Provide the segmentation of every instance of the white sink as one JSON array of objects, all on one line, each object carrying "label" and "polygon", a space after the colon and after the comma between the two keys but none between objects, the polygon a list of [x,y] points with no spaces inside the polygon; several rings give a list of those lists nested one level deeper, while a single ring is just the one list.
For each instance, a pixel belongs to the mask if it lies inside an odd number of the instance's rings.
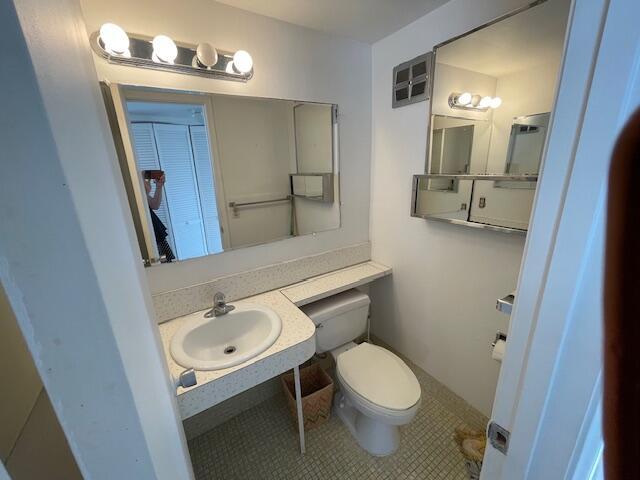
[{"label": "white sink", "polygon": [[262,353],[274,343],[280,334],[282,325],[280,317],[271,309],[259,305],[241,304],[227,314],[216,317],[208,318],[202,313],[195,315],[175,333],[171,340],[170,348],[172,357],[181,366],[198,370],[216,370],[238,365]]}]

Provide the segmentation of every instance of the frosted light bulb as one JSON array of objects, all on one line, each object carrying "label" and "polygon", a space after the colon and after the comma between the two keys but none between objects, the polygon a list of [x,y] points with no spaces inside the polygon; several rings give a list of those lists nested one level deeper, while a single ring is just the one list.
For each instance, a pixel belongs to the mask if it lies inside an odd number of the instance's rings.
[{"label": "frosted light bulb", "polygon": [[211,67],[218,62],[218,52],[214,47],[207,43],[201,43],[197,45],[196,53],[196,57],[199,64],[204,67]]},{"label": "frosted light bulb", "polygon": [[472,102],[472,97],[471,93],[467,92],[464,92],[459,95],[456,101],[459,105],[465,106]]},{"label": "frosted light bulb", "polygon": [[490,107],[494,109],[495,109],[501,106],[502,102],[502,99],[499,97],[494,97],[491,101]]},{"label": "frosted light bulb", "polygon": [[173,64],[178,54],[177,46],[171,38],[165,35],[158,35],[152,40],[153,52],[153,60],[157,62]]},{"label": "frosted light bulb", "polygon": [[123,55],[127,54],[130,43],[129,38],[125,31],[119,26],[113,23],[106,23],[101,26],[99,33],[99,37],[104,46],[104,48],[109,54]]},{"label": "frosted light bulb", "polygon": [[237,50],[233,56],[233,65],[236,70],[240,73],[245,74],[250,72],[253,66],[253,61],[251,55],[247,52],[243,50]]},{"label": "frosted light bulb", "polygon": [[493,99],[489,96],[484,96],[480,101],[478,107],[481,108],[489,108]]}]

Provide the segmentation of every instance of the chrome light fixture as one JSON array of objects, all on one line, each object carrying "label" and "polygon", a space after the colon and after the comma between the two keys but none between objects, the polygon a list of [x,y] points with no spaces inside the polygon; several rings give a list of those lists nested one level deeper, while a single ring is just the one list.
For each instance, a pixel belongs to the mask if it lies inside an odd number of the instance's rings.
[{"label": "chrome light fixture", "polygon": [[167,35],[157,35],[153,37],[138,34],[128,33],[116,24],[110,23],[105,23],[98,32],[94,32],[91,36],[90,41],[92,47],[95,52],[110,63],[136,67],[153,69],[220,79],[245,82],[253,77],[253,60],[250,54],[243,50],[232,52],[219,50],[207,43],[202,43],[195,45],[175,41]]},{"label": "chrome light fixture", "polygon": [[477,94],[473,94],[469,92],[455,92],[450,94],[448,101],[448,103],[451,108],[472,111],[487,112],[489,108],[496,109],[503,103],[500,97],[481,96]]}]

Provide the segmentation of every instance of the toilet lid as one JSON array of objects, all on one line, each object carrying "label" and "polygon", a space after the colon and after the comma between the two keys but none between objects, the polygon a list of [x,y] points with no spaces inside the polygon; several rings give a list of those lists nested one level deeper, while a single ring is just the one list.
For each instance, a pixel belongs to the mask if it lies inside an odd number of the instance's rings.
[{"label": "toilet lid", "polygon": [[413,406],[419,401],[421,394],[420,386],[415,375],[400,358],[386,349],[367,343],[363,343],[342,353],[337,358],[337,369],[340,376],[354,392],[373,403],[383,408],[398,410],[405,410]]}]

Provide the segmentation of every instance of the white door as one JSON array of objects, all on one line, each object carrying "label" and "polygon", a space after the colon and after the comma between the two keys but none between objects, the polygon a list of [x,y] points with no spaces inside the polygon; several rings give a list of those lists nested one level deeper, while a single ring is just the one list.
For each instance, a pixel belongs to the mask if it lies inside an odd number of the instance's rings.
[{"label": "white door", "polygon": [[189,126],[198,188],[203,219],[206,240],[207,250],[209,254],[219,253],[223,251],[222,240],[222,232],[219,217],[219,211],[216,198],[215,184],[216,185],[212,159],[207,133],[207,127],[203,125]]},{"label": "white door", "polygon": [[601,442],[593,438],[593,424],[597,424],[601,395],[602,292],[606,186],[611,150],[620,129],[640,100],[640,31],[637,27],[640,5],[636,0],[576,0],[573,8],[558,100],[551,122],[548,143],[525,252],[505,357],[502,367],[491,419],[511,433],[506,455],[488,445],[481,478],[488,480],[551,479],[573,479],[587,471],[587,478],[595,478],[600,464]]},{"label": "white door", "polygon": [[[135,160],[139,171],[161,169],[154,135],[153,125],[150,123],[131,123],[131,133],[135,154]],[[175,245],[167,203],[164,197],[157,211],[155,212],[167,229],[167,240],[175,253]],[[153,186],[152,195],[155,195],[155,185],[152,181]]]},{"label": "white door", "polygon": [[207,255],[204,227],[190,138],[189,127],[185,125],[163,124],[155,123],[153,126],[161,169],[165,172],[166,183],[164,187],[175,241],[177,259],[181,260]]}]

